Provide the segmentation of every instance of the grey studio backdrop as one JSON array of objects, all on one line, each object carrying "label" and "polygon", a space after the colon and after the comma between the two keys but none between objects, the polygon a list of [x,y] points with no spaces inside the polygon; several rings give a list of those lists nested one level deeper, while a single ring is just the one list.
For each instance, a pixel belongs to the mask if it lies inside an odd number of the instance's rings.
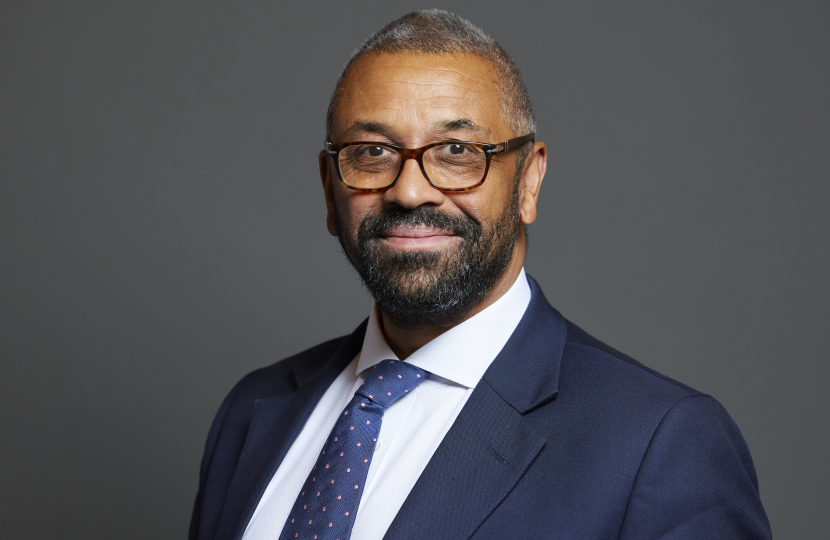
[{"label": "grey studio backdrop", "polygon": [[[370,301],[324,227],[324,208],[316,161],[323,142],[324,111],[336,76],[351,52],[380,25],[420,5],[389,2],[50,2],[5,0],[0,8],[0,479],[0,536],[8,540],[185,538],[205,435],[220,401],[235,382],[248,371],[353,329],[368,313]],[[443,2],[443,6],[482,26],[504,44],[524,71],[536,108],[540,139],[549,143],[550,163],[526,266],[558,309],[592,334],[658,370],[717,397],[736,419],[753,452],[765,505],[777,538],[824,539],[830,497],[828,359],[830,122],[830,3],[823,1],[566,1],[554,2]]]}]

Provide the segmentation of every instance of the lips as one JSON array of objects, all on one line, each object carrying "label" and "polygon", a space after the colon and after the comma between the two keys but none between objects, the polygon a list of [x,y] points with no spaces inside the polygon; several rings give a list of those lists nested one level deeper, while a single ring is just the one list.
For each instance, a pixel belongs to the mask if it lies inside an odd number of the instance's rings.
[{"label": "lips", "polygon": [[388,229],[382,233],[382,237],[388,238],[392,237],[399,238],[423,238],[435,236],[456,236],[453,232],[449,230],[434,227],[422,226],[396,226]]},{"label": "lips", "polygon": [[[435,208],[422,206],[412,210],[394,208],[376,215],[368,216],[362,220],[358,230],[356,243],[364,252],[366,257],[382,258],[381,251],[387,254],[410,255],[430,253],[448,255],[455,252],[465,244],[471,246],[477,241],[481,232],[479,225],[472,218],[462,215],[453,215],[440,211]],[[378,251],[372,254],[368,253],[374,249]]]},{"label": "lips", "polygon": [[387,242],[390,246],[402,249],[424,249],[440,247],[456,241],[460,238],[452,231],[445,229],[435,227],[423,226],[394,226],[385,230],[380,236],[381,239]]}]

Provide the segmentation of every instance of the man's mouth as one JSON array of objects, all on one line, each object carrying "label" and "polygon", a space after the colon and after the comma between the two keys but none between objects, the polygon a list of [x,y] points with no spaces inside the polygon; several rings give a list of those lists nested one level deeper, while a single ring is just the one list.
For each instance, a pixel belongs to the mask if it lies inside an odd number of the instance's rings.
[{"label": "man's mouth", "polygon": [[453,231],[440,228],[425,226],[395,226],[385,230],[379,237],[390,247],[394,249],[413,250],[418,250],[441,249],[453,243],[457,242],[460,238]]}]

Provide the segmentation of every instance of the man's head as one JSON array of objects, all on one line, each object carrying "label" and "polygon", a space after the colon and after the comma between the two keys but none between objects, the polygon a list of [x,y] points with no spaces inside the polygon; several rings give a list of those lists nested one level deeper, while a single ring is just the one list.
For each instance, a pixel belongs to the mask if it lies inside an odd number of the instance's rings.
[{"label": "man's head", "polygon": [[499,107],[514,136],[535,133],[536,127],[529,93],[519,70],[512,59],[499,43],[468,21],[451,13],[436,9],[411,12],[391,22],[376,32],[354,52],[337,81],[327,112],[326,134],[329,141],[334,114],[341,97],[346,76],[353,64],[365,56],[377,54],[462,55],[476,56],[492,63],[492,73],[499,90]]},{"label": "man's head", "polygon": [[[405,159],[393,185],[372,192],[351,189],[344,175],[344,160],[356,158],[322,152],[320,162],[328,206],[328,227],[367,286],[385,317],[399,327],[448,326],[458,323],[502,286],[507,275],[515,278],[523,263],[525,246],[523,226],[535,220],[535,203],[545,166],[544,144],[528,142],[515,151],[492,156],[484,184],[466,192],[434,188],[437,174],[413,159]],[[527,93],[518,70],[503,49],[474,25],[446,12],[434,10],[409,14],[379,30],[355,54],[340,77],[330,105],[327,121],[328,140],[335,145],[363,141],[414,149],[442,141],[468,141],[495,144],[533,132],[533,118]],[[394,148],[367,146],[366,154],[397,158]],[[437,149],[456,155],[476,148],[454,145]]]}]

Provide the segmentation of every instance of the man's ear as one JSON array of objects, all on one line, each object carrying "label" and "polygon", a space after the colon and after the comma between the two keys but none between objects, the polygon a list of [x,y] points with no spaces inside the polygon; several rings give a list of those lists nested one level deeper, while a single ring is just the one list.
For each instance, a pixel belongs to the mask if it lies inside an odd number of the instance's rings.
[{"label": "man's ear", "polygon": [[520,197],[520,217],[523,224],[527,225],[531,224],[535,221],[537,214],[536,206],[538,199],[540,188],[546,172],[547,162],[547,151],[545,143],[536,141],[531,152],[525,160],[524,169],[522,175],[522,191]]},{"label": "man's ear", "polygon": [[324,150],[319,153],[319,164],[320,174],[325,196],[327,212],[326,221],[327,228],[332,236],[338,236],[337,223],[336,224],[334,205],[334,195],[331,175],[329,165],[328,153]]}]

